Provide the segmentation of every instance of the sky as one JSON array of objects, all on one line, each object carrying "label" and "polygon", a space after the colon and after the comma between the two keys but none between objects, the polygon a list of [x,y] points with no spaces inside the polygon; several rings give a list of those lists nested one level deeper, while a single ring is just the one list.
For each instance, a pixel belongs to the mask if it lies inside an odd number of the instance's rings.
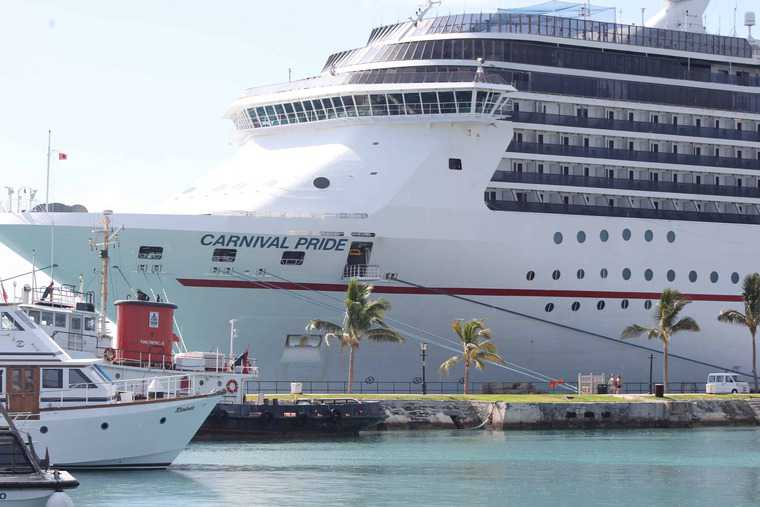
[{"label": "sky", "polygon": [[[38,190],[38,201],[44,202],[47,131],[52,129],[54,148],[69,156],[64,162],[53,156],[51,200],[83,204],[93,211],[148,212],[191,185],[206,172],[232,156],[231,122],[223,118],[224,110],[249,86],[287,81],[290,68],[295,79],[317,74],[330,53],[364,45],[371,28],[405,19],[415,12],[420,0],[214,0],[132,0],[128,1],[82,0],[0,0],[0,188],[0,202],[6,203],[5,187],[29,186]],[[734,4],[738,5],[739,34],[746,34],[741,24],[745,10],[760,9],[756,0],[713,0],[707,14],[709,32],[730,34]],[[530,5],[537,1],[507,0],[445,0],[430,15],[483,11]],[[639,23],[643,7],[648,18],[662,6],[661,0],[597,0],[594,4],[617,7],[622,22]],[[0,260],[8,259],[0,247]]]}]

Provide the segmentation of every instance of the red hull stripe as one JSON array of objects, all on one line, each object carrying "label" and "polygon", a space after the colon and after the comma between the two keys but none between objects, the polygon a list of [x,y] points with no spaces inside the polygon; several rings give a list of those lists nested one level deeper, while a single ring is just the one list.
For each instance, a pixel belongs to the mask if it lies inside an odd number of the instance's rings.
[{"label": "red hull stripe", "polygon": [[[643,299],[658,300],[661,294],[657,292],[593,291],[571,290],[482,288],[469,288],[463,287],[451,288],[441,287],[429,288],[406,286],[375,285],[373,293],[382,294],[452,295],[471,296],[532,297],[557,298],[629,299]],[[345,292],[346,284],[275,282],[268,282],[214,279],[191,279],[181,278],[177,281],[184,286],[189,287],[255,289],[305,290],[329,292]],[[743,300],[741,295],[711,294],[684,294],[690,299],[696,301],[739,302]]]}]

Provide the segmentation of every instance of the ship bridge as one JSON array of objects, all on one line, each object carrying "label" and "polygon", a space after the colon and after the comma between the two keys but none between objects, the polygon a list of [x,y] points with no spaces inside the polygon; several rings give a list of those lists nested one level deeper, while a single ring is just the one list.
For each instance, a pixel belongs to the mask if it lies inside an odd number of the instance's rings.
[{"label": "ship bridge", "polygon": [[401,120],[451,121],[453,116],[506,119],[511,111],[509,93],[516,91],[502,76],[487,72],[480,66],[469,70],[451,71],[405,71],[392,73],[365,71],[335,75],[327,75],[276,86],[249,89],[244,97],[238,100],[226,114],[234,121],[236,129],[244,131],[328,121],[351,121],[383,118]]}]

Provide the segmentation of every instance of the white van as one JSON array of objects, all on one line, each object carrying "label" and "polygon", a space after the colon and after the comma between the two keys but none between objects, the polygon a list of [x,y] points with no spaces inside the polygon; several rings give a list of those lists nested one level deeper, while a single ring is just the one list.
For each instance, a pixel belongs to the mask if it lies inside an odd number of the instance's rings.
[{"label": "white van", "polygon": [[738,381],[738,375],[729,373],[712,373],[708,375],[706,387],[706,394],[725,394],[750,393],[749,383],[745,382]]}]

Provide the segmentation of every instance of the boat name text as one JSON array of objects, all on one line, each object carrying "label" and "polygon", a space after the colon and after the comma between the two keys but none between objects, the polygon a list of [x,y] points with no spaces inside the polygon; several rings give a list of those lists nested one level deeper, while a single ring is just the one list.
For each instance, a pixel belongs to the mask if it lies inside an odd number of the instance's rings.
[{"label": "boat name text", "polygon": [[218,246],[240,248],[272,248],[302,250],[344,251],[348,240],[344,239],[306,237],[268,236],[230,235],[222,235],[206,234],[201,237],[200,242],[202,246]]}]

